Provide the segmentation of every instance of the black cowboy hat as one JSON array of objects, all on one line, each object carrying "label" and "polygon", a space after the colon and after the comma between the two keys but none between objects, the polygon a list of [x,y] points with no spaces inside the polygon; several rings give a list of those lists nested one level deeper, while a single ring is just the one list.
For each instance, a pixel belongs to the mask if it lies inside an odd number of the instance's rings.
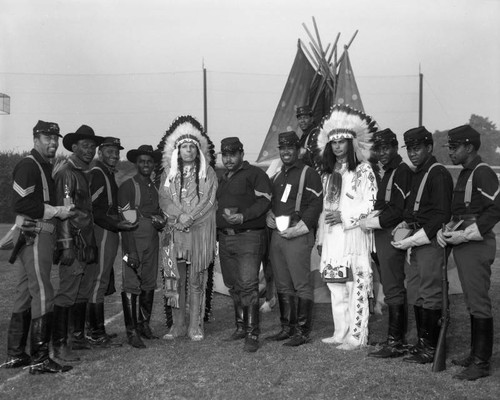
[{"label": "black cowboy hat", "polygon": [[63,147],[69,151],[72,151],[72,145],[76,143],[80,140],[87,139],[93,140],[96,144],[96,147],[100,145],[104,139],[103,137],[95,135],[94,130],[90,127],[86,125],[82,125],[73,133],[69,133],[64,136],[63,141]]},{"label": "black cowboy hat", "polygon": [[130,162],[135,163],[138,156],[143,155],[148,155],[152,157],[154,159],[155,163],[159,163],[160,162],[162,157],[162,153],[158,150],[154,150],[152,146],[150,145],[142,145],[137,149],[133,149],[127,152],[127,158]]}]

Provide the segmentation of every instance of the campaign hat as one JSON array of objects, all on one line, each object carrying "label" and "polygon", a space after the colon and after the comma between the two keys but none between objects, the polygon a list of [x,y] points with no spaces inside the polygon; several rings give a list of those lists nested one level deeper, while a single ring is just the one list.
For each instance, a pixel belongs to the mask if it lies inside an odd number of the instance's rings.
[{"label": "campaign hat", "polygon": [[424,144],[433,144],[433,140],[432,135],[423,125],[419,127],[413,128],[405,132],[403,136],[404,137],[405,147],[418,145],[423,143]]},{"label": "campaign hat", "polygon": [[221,152],[222,154],[229,153],[234,153],[239,151],[243,151],[243,145],[238,137],[228,137],[221,140]]},{"label": "campaign hat", "polygon": [[33,129],[33,135],[40,134],[47,134],[51,135],[54,134],[62,138],[63,137],[60,133],[60,130],[58,124],[53,122],[47,122],[39,120]]},{"label": "campaign hat", "polygon": [[299,147],[299,138],[296,133],[295,131],[287,131],[279,134],[278,139],[278,147],[293,146]]},{"label": "campaign hat", "polygon": [[154,150],[152,146],[150,145],[142,145],[137,148],[138,149],[133,149],[127,152],[127,158],[130,162],[135,163],[137,159],[140,155],[148,155],[152,157],[156,163],[160,162],[162,157],[162,153],[158,150]]},{"label": "campaign hat", "polygon": [[304,105],[302,106],[298,106],[296,110],[296,117],[298,118],[303,115],[308,115],[312,116],[313,114],[312,110],[309,105]]},{"label": "campaign hat", "polygon": [[72,151],[72,145],[76,143],[80,140],[88,139],[92,140],[96,143],[96,147],[100,145],[105,138],[100,136],[95,135],[94,131],[91,127],[86,125],[82,125],[73,133],[69,133],[64,136],[63,141],[63,147],[69,151]]},{"label": "campaign hat", "polygon": [[450,146],[464,144],[470,144],[474,145],[475,149],[479,149],[481,142],[480,137],[480,133],[473,128],[469,125],[464,125],[451,129],[448,133],[448,143],[446,146]]},{"label": "campaign hat", "polygon": [[393,146],[398,145],[397,137],[395,133],[389,128],[388,128],[374,132],[372,138],[374,148],[380,146],[385,145],[389,145]]},{"label": "campaign hat", "polygon": [[114,146],[118,148],[119,150],[123,150],[124,149],[121,145],[120,140],[119,138],[113,137],[107,136],[109,137],[104,137],[104,138],[100,146],[100,148],[110,146]]}]

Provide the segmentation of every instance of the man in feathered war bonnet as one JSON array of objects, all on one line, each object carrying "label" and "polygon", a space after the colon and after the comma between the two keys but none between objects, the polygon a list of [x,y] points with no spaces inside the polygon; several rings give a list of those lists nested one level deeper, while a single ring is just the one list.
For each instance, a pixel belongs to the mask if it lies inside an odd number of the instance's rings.
[{"label": "man in feathered war bonnet", "polygon": [[[215,220],[217,181],[214,169],[210,166],[214,159],[213,145],[199,122],[191,116],[182,116],[177,118],[166,132],[163,150],[163,168],[160,187],[160,205],[168,218],[168,232],[164,233],[162,239],[162,273],[164,281],[164,295],[172,309],[173,324],[164,338],[169,340],[188,335],[192,341],[204,340],[204,320],[208,269],[215,257],[216,239],[216,224]],[[186,293],[189,292],[189,324],[186,329]]]}]

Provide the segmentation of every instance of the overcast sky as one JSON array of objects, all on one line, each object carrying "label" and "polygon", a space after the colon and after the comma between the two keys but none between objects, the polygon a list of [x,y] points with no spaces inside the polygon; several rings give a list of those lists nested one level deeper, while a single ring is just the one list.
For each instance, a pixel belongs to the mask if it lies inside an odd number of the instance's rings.
[{"label": "overcast sky", "polygon": [[0,115],[0,149],[29,150],[32,144],[32,128],[38,119],[58,122],[63,133],[74,132],[82,123],[92,126],[98,135],[121,137],[126,151],[143,143],[157,144],[176,115],[191,114],[203,121],[202,92],[202,60],[208,70],[208,130],[218,149],[222,137],[238,135],[245,145],[248,160],[254,161],[267,132],[295,55],[297,39],[309,40],[302,26],[303,21],[312,30],[311,16],[315,16],[324,43],[331,42],[341,32],[340,45],[346,44],[355,31],[359,32],[349,52],[365,109],[383,128],[390,127],[400,134],[418,123],[418,80],[419,64],[424,75],[424,125],[431,131],[448,129],[467,122],[472,113],[488,117],[500,127],[500,1],[496,0],[287,0],[280,1],[190,0],[99,0],[0,0],[0,92],[11,96],[11,115]]}]

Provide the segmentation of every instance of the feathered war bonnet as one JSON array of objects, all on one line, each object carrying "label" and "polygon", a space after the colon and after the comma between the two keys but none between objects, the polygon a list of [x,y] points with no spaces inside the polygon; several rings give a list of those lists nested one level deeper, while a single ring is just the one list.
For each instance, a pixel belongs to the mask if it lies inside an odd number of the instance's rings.
[{"label": "feathered war bonnet", "polygon": [[200,157],[199,180],[206,179],[206,174],[207,164],[213,167],[215,163],[214,150],[214,145],[204,131],[203,127],[193,116],[187,115],[176,118],[166,132],[162,141],[158,147],[162,152],[162,166],[164,170],[169,170],[168,175],[165,181],[165,186],[169,187],[171,182],[178,173],[178,165],[177,161],[178,157],[179,147],[184,143],[190,142],[196,145]]},{"label": "feathered war bonnet", "polygon": [[335,104],[331,109],[329,114],[324,118],[319,132],[313,143],[313,150],[317,157],[322,158],[326,147],[331,140],[350,139],[353,141],[353,145],[356,156],[359,161],[367,161],[370,157],[370,150],[372,146],[372,135],[378,128],[376,123],[371,117],[360,111],[352,108],[346,105],[339,104]]}]

